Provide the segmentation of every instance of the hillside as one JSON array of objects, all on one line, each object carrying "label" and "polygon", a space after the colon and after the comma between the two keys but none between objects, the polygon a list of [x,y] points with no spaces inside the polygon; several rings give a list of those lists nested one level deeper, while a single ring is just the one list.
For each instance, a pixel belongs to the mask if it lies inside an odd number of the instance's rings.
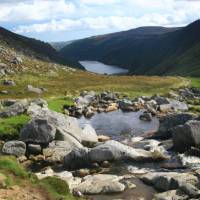
[{"label": "hillside", "polygon": [[116,65],[129,69],[131,74],[142,75],[181,75],[200,76],[200,37],[199,33],[200,29],[200,20],[199,20],[187,26],[182,28],[147,27],[143,27],[122,32],[88,38],[82,40],[76,41],[60,50],[60,55],[78,60],[95,60],[103,62],[107,64]]},{"label": "hillside", "polygon": [[55,49],[58,51],[59,51],[67,45],[72,43],[74,41],[65,41],[67,42],[62,41],[64,42],[50,42],[50,45]]},{"label": "hillside", "polygon": [[76,68],[81,68],[81,66],[76,62],[72,61],[69,59],[65,59],[61,57],[58,53],[50,44],[34,39],[19,35],[0,27],[0,44],[8,47],[23,55],[27,56],[46,61],[50,61],[61,64],[69,65]]}]

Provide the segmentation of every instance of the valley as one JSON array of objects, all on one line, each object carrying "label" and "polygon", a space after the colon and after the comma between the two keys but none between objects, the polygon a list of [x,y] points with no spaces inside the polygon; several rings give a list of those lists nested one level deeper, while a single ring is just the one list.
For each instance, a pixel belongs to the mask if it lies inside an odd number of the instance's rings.
[{"label": "valley", "polygon": [[[166,200],[166,197],[171,199],[200,199],[199,169],[200,161],[199,155],[200,105],[200,96],[199,59],[198,36],[195,27],[199,28],[199,21],[184,28],[149,27],[136,29],[127,32],[110,34],[72,42],[63,48],[63,43],[56,43],[58,50],[53,49],[49,44],[12,33],[4,29],[0,29],[0,199],[27,200],[85,200],[114,200],[118,199],[129,200]],[[187,40],[181,39],[174,44],[174,38],[185,37],[186,32],[192,34],[194,46],[188,45]],[[126,47],[126,39],[129,47],[136,46],[136,50],[130,49],[131,56],[126,52],[125,62],[121,57]],[[115,45],[125,44],[122,49],[117,49]],[[134,43],[129,40],[134,36]],[[111,47],[112,51],[106,52]],[[133,59],[136,65],[132,65]]]}]

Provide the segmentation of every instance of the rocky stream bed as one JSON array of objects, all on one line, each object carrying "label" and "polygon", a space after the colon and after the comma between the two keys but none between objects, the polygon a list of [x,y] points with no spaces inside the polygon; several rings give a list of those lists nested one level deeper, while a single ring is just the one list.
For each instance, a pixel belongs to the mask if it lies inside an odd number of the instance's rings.
[{"label": "rocky stream bed", "polygon": [[16,156],[19,162],[33,172],[40,179],[50,176],[55,176],[67,182],[71,191],[75,196],[98,200],[114,200],[118,199],[135,200],[149,200],[153,199],[160,200],[200,199],[200,151],[199,147],[200,143],[200,120],[199,116],[189,112],[188,100],[200,99],[200,91],[196,89],[187,89],[180,89],[177,93],[171,93],[166,97],[156,95],[152,97],[141,97],[133,99],[110,92],[105,92],[98,94],[92,91],[88,91],[82,92],[78,98],[74,99],[76,105],[72,106],[64,106],[63,110],[63,114],[49,110],[47,102],[43,99],[27,100],[1,100],[3,108],[0,113],[0,118],[6,118],[26,113],[32,118],[21,130],[18,140],[12,141],[2,141],[2,155],[12,155]]}]

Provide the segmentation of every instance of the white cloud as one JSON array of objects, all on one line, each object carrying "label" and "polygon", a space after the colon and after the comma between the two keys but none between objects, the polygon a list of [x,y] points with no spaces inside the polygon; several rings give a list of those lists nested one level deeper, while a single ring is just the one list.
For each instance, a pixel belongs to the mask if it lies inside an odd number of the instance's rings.
[{"label": "white cloud", "polygon": [[119,0],[81,0],[79,1],[83,4],[89,4],[98,5],[113,4],[118,3],[121,1]]},{"label": "white cloud", "polygon": [[75,6],[74,4],[70,2],[66,2],[65,0],[33,0],[31,1],[18,1],[14,3],[9,2],[0,4],[1,8],[0,17],[0,21],[6,22],[7,21],[18,21],[22,20],[26,21],[31,20],[45,20],[50,18],[52,19],[56,18],[61,17],[64,15],[72,14],[75,10]]}]

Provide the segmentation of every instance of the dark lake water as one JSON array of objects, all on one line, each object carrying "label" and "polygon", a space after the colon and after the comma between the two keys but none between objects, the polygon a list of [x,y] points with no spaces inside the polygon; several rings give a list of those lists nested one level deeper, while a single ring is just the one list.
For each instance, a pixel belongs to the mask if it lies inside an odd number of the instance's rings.
[{"label": "dark lake water", "polygon": [[114,74],[118,74],[127,73],[128,71],[129,70],[125,69],[115,66],[107,65],[100,62],[94,61],[80,61],[79,63],[88,71],[100,74],[107,74],[109,75]]},{"label": "dark lake water", "polygon": [[84,127],[85,124],[90,124],[96,130],[97,134],[101,135],[101,134],[110,136],[114,139],[119,140],[124,139],[128,137],[134,136],[138,136],[148,131],[157,130],[159,125],[159,120],[156,118],[152,118],[154,119],[150,122],[145,122],[140,120],[139,117],[142,113],[142,111],[136,112],[123,112],[120,110],[108,113],[96,113],[91,119],[87,119],[84,117],[80,118],[79,121],[81,127]]}]

